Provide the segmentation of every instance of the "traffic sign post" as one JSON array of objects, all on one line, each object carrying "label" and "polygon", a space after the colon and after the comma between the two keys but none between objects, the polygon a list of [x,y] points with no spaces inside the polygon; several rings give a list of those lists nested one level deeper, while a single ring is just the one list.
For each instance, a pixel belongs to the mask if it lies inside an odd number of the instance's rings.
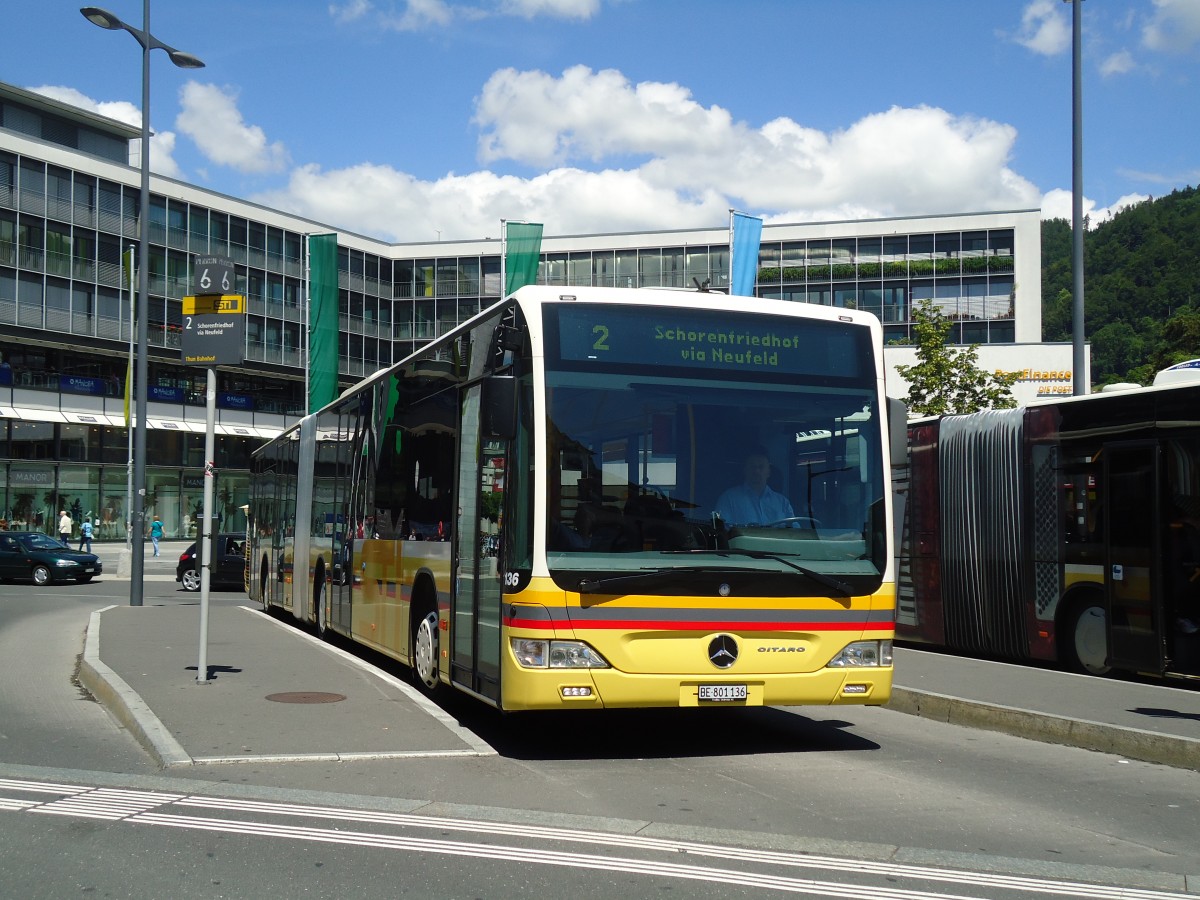
[{"label": "traffic sign post", "polygon": [[241,365],[244,361],[245,321],[245,296],[229,293],[235,285],[235,274],[232,261],[223,257],[197,256],[195,260],[193,287],[195,295],[183,298],[182,311],[184,320],[181,344],[184,365],[199,365],[207,368],[205,459],[202,521],[200,537],[201,555],[201,613],[197,683],[207,684],[207,646],[213,534],[212,512],[215,476],[215,428],[216,380],[215,365]]}]

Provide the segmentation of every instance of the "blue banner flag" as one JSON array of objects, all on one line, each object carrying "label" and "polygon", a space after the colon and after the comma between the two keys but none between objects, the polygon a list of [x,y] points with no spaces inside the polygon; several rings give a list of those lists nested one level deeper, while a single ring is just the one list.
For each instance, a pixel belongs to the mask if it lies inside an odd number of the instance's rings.
[{"label": "blue banner flag", "polygon": [[730,295],[754,296],[762,227],[763,223],[762,219],[731,211],[730,240]]}]

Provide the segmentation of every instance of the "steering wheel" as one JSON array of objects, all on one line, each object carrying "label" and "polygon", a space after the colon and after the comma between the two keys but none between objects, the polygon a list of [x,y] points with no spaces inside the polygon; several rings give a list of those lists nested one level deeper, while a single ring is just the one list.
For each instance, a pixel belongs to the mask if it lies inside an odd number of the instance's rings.
[{"label": "steering wheel", "polygon": [[766,527],[773,527],[792,526],[805,527],[813,530],[822,527],[820,522],[816,518],[807,516],[794,516],[777,520],[766,524]]}]

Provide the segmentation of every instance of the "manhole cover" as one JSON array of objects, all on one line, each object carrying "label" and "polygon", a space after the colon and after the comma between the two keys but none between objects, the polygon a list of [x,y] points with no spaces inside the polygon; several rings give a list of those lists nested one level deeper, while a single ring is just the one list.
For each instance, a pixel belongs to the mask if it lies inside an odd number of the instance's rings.
[{"label": "manhole cover", "polygon": [[266,696],[267,700],[275,702],[301,704],[314,704],[338,702],[346,699],[345,695],[327,692],[305,691],[276,693]]}]

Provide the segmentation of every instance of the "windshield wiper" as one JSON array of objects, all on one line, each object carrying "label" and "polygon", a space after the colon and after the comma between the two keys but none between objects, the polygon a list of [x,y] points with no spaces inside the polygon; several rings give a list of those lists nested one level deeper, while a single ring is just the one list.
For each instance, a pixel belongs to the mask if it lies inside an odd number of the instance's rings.
[{"label": "windshield wiper", "polygon": [[844,581],[796,563],[782,555],[773,552],[748,549],[736,549],[729,548],[713,550],[700,549],[676,551],[663,551],[664,555],[674,553],[692,554],[703,553],[719,556],[742,556],[758,559],[767,559],[781,563],[806,576],[820,584],[847,597],[853,597],[853,589]]},{"label": "windshield wiper", "polygon": [[728,569],[699,566],[687,566],[683,567],[669,567],[641,570],[635,573],[581,580],[578,589],[581,594],[596,593],[612,593],[608,588],[656,581],[682,573],[700,573],[718,575],[727,575],[744,574],[749,570],[738,568]]}]

